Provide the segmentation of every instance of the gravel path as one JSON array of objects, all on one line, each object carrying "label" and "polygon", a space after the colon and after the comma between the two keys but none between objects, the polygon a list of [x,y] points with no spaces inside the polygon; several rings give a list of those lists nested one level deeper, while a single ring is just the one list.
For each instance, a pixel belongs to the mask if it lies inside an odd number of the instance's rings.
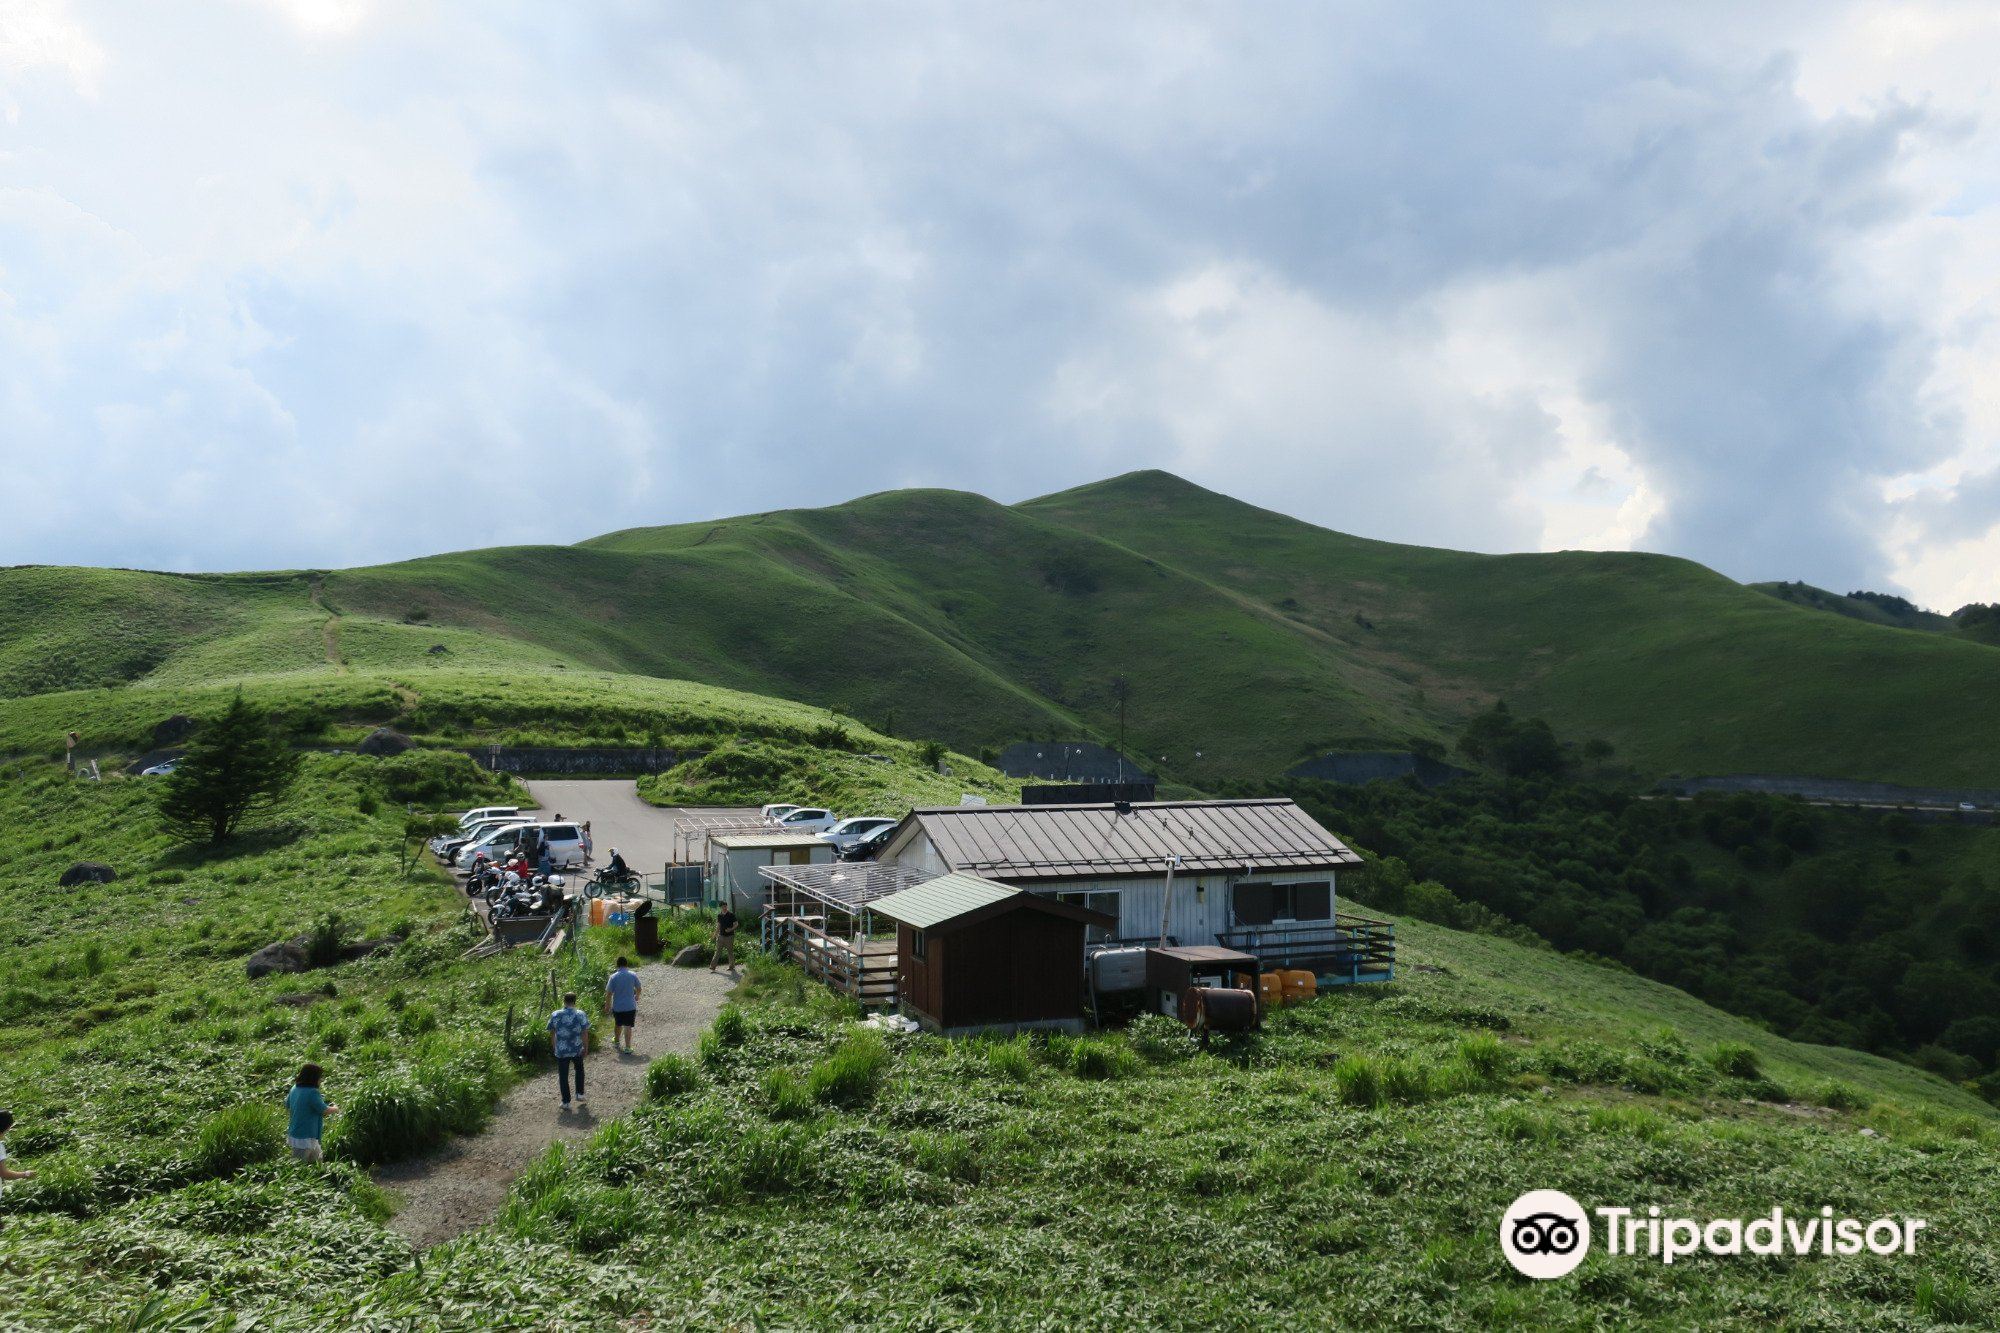
[{"label": "gravel path", "polygon": [[419,1248],[428,1248],[495,1219],[515,1178],[536,1160],[552,1141],[583,1139],[608,1120],[629,1112],[643,1097],[646,1065],[660,1053],[691,1053],[738,978],[701,969],[679,969],[656,963],[639,968],[643,988],[632,1056],[612,1050],[609,1014],[602,1013],[602,996],[580,997],[604,1043],[586,1062],[587,1107],[562,1112],[554,1069],[535,1074],[502,1099],[486,1129],[475,1137],[457,1140],[430,1157],[381,1168],[374,1178],[398,1196],[402,1205],[390,1224]]}]

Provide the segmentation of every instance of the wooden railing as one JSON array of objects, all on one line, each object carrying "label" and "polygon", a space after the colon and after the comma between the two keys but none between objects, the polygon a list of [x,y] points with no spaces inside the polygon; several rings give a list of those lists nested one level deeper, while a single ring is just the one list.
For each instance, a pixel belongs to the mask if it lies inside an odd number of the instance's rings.
[{"label": "wooden railing", "polygon": [[1310,970],[1324,983],[1335,984],[1390,980],[1393,975],[1395,955],[1394,924],[1367,918],[1337,915],[1333,921],[1237,928],[1217,933],[1218,943],[1258,957],[1266,968],[1296,968]]},{"label": "wooden railing", "polygon": [[898,998],[898,965],[894,946],[873,948],[823,931],[815,918],[786,916],[770,918],[779,954],[831,990],[855,998],[866,1008],[894,1008]]}]

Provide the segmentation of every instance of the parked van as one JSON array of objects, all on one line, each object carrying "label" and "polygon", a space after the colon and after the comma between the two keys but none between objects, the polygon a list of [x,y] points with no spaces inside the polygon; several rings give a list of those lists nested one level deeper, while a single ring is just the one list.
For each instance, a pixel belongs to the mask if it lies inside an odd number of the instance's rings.
[{"label": "parked van", "polygon": [[480,821],[432,838],[428,844],[432,853],[441,860],[450,861],[460,849],[469,843],[475,842],[499,828],[512,824],[533,823],[531,819],[519,816],[504,816]]},{"label": "parked van", "polygon": [[520,808],[511,806],[491,806],[468,810],[458,819],[458,826],[463,829],[470,829],[473,825],[486,821],[503,818],[511,818],[520,815]]},{"label": "parked van", "polygon": [[585,867],[590,855],[589,840],[578,824],[566,822],[560,824],[520,823],[503,825],[459,849],[453,863],[461,868],[468,868],[482,857],[489,861],[500,860],[529,844],[547,843],[551,859],[558,870]]}]

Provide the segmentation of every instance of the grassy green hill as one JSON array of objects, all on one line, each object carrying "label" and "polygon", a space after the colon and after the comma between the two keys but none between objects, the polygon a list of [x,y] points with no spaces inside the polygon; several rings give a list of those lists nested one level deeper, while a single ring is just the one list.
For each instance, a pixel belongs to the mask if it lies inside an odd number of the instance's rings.
[{"label": "grassy green hill", "polygon": [[1606,740],[1643,775],[1753,771],[1936,784],[2000,785],[2000,768],[1981,739],[2000,721],[2000,653],[1957,636],[1910,633],[1770,597],[1687,561],[1629,552],[1486,556],[1344,537],[1150,471],[1007,507],[956,491],[894,491],[835,506],[616,533],[572,547],[493,548],[348,571],[209,576],[34,568],[0,571],[0,700],[131,685],[155,691],[284,678],[350,702],[363,683],[394,692],[462,673],[536,681],[592,674],[612,698],[648,679],[688,680],[839,711],[899,736],[936,737],[968,751],[1028,736],[1113,734],[1115,677],[1130,681],[1130,749],[1184,782],[1267,776],[1323,750],[1448,743],[1468,715],[1497,698],[1550,721],[1565,738]]},{"label": "grassy green hill", "polygon": [[[1785,1041],[1657,983],[1500,940],[1404,921],[1400,980],[1280,1012],[1265,1035],[1203,1056],[1157,1025],[1078,1041],[949,1042],[925,1036],[877,1053],[823,991],[761,963],[743,994],[748,1021],[719,1024],[699,1060],[662,1065],[653,1103],[524,1176],[499,1222],[421,1258],[381,1222],[388,1204],[364,1168],[478,1125],[491,1101],[520,1078],[548,1078],[532,1038],[508,1042],[508,1011],[533,1008],[538,969],[526,955],[468,961],[460,899],[433,871],[401,869],[395,854],[401,807],[490,798],[492,783],[449,755],[312,757],[294,797],[255,834],[216,854],[173,848],[157,833],[144,780],[79,783],[41,757],[0,767],[0,818],[35,835],[0,846],[0,888],[14,908],[0,927],[0,1097],[20,1118],[9,1153],[40,1174],[0,1198],[0,1302],[23,1327],[320,1327],[612,1328],[651,1325],[1244,1326],[1243,1312],[1295,1325],[1586,1326],[1614,1307],[1626,1322],[1898,1328],[1980,1318],[1996,1295],[1996,1123],[1989,1108],[1939,1079],[1864,1054]],[[1503,1268],[1493,1237],[1501,1207],[1526,1187],[1562,1187],[1587,1203],[1658,1203],[1699,1216],[1817,1208],[1923,1216],[1931,1224],[1916,1260],[1718,1261],[1674,1270],[1594,1256],[1577,1281],[1532,1285]],[[403,937],[382,955],[298,977],[244,978],[240,958],[267,940],[307,931],[332,911],[357,935]],[[319,1059],[341,1116],[324,1168],[284,1159],[274,1107],[293,1067]],[[119,867],[118,883],[86,894],[55,888],[55,866],[88,856]],[[586,991],[629,934],[591,930]]]}]

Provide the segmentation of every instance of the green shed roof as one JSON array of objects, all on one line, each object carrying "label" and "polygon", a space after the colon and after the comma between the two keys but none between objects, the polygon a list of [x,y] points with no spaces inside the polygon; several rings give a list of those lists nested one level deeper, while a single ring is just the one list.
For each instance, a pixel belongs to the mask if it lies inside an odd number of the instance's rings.
[{"label": "green shed roof", "polygon": [[876,900],[867,906],[871,912],[918,929],[927,929],[1021,894],[1025,891],[966,873],[950,873]]}]

